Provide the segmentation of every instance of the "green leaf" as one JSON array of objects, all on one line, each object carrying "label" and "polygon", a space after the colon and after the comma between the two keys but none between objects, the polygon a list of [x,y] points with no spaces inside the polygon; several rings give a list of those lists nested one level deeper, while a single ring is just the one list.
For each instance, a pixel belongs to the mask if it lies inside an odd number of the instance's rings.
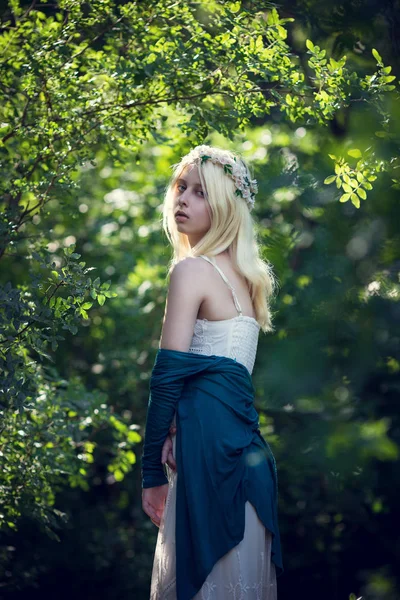
[{"label": "green leaf", "polygon": [[129,431],[127,435],[127,438],[128,442],[133,443],[140,443],[142,440],[142,436],[141,438],[140,434],[135,431]]},{"label": "green leaf", "polygon": [[132,451],[128,451],[125,453],[127,460],[128,458],[129,463],[133,465],[134,464],[136,463],[136,456]]},{"label": "green leaf", "polygon": [[272,10],[268,13],[267,18],[267,23],[270,27],[271,26],[278,24],[280,20],[278,12],[276,9],[277,8],[272,8]]},{"label": "green leaf", "polygon": [[356,193],[352,193],[350,196],[351,201],[356,208],[359,208],[360,204],[360,202],[359,198]]},{"label": "green leaf", "polygon": [[306,48],[307,46],[308,50],[313,51],[314,49],[314,45],[312,41],[308,39],[306,41]]},{"label": "green leaf", "polygon": [[382,59],[380,55],[376,49],[372,49],[372,53],[374,57],[378,63],[379,65],[383,65]]},{"label": "green leaf", "polygon": [[277,29],[281,39],[286,39],[287,37],[287,32],[285,28],[280,25],[277,25]]},{"label": "green leaf", "polygon": [[255,42],[255,48],[257,51],[261,51],[263,48],[264,47],[262,35],[258,35]]},{"label": "green leaf", "polygon": [[350,194],[346,193],[342,195],[339,200],[341,202],[345,202],[349,200],[350,196]]},{"label": "green leaf", "polygon": [[105,299],[106,301],[106,296],[103,294],[98,294],[97,296],[97,300],[100,306],[104,305]]},{"label": "green leaf", "polygon": [[332,175],[330,176],[326,178],[325,177],[324,184],[330,184],[334,182],[336,178],[336,176],[334,175]]},{"label": "green leaf", "polygon": [[116,469],[114,472],[114,476],[116,481],[122,481],[124,479],[124,475],[121,469]]},{"label": "green leaf", "polygon": [[82,308],[86,310],[90,309],[92,307],[93,303],[89,302],[84,302],[86,303],[82,304]]},{"label": "green leaf", "polygon": [[367,195],[364,189],[360,187],[361,188],[358,188],[357,192],[360,197],[361,198],[365,200],[367,196]]},{"label": "green leaf", "polygon": [[348,153],[349,155],[355,158],[360,158],[362,155],[361,151],[358,149],[352,149],[348,151]]}]

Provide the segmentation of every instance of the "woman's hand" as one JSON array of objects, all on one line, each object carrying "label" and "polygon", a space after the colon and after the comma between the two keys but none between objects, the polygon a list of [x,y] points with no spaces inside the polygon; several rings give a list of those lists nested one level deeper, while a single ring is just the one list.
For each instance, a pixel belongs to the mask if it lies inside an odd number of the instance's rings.
[{"label": "woman's hand", "polygon": [[168,483],[163,485],[149,488],[142,489],[142,507],[145,513],[150,517],[152,522],[158,527],[160,527],[161,519],[163,515],[165,503],[169,487]]},{"label": "woman's hand", "polygon": [[[150,517],[152,522],[159,528],[164,510],[165,503],[169,487],[168,483],[163,485],[150,488],[146,488],[142,490],[142,507],[145,513]],[[162,453],[162,463],[164,465],[166,461],[172,470],[176,471],[176,463],[173,454],[173,444],[171,436],[176,434],[176,426],[171,426],[169,431],[170,435],[166,439],[163,446]]]},{"label": "woman's hand", "polygon": [[171,433],[167,437],[164,443],[162,450],[162,456],[161,460],[162,464],[167,463],[170,468],[174,471],[176,471],[176,463],[175,459],[173,455],[173,444],[172,437],[176,432],[176,426],[171,426],[169,432]]}]

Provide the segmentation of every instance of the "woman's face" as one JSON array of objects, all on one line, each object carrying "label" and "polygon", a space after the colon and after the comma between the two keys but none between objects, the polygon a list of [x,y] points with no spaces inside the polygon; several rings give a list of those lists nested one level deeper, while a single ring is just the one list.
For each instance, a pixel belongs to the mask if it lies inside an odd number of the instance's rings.
[{"label": "woman's face", "polygon": [[[174,184],[174,216],[178,231],[187,235],[192,248],[206,234],[211,225],[211,211],[206,197],[206,193],[202,186],[199,175],[197,165],[188,165],[184,169]],[[176,213],[180,210],[188,216],[180,218]]]}]

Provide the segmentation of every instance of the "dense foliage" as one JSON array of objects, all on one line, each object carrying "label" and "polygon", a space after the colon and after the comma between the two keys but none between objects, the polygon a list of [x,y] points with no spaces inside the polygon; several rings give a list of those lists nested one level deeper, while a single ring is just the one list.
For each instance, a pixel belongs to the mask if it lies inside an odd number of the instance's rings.
[{"label": "dense foliage", "polygon": [[138,463],[146,410],[149,378],[159,337],[166,290],[165,268],[170,253],[161,227],[160,206],[170,168],[194,143],[209,142],[241,150],[254,165],[260,189],[255,210],[265,257],[273,263],[281,288],[275,309],[276,336],[261,338],[253,377],[264,436],[273,446],[279,466],[281,525],[287,574],[279,581],[283,599],[304,588],[308,598],[344,598],[352,591],[371,599],[397,599],[399,551],[391,521],[399,498],[393,483],[399,476],[399,282],[398,177],[399,107],[394,68],[372,38],[369,47],[333,43],[328,19],[306,31],[317,3],[309,2],[290,13],[261,2],[132,2],[60,0],[54,5],[11,1],[1,16],[0,142],[2,207],[0,225],[0,415],[0,586],[10,599],[37,585],[42,597],[79,595],[147,598],[156,530],[142,512]]}]

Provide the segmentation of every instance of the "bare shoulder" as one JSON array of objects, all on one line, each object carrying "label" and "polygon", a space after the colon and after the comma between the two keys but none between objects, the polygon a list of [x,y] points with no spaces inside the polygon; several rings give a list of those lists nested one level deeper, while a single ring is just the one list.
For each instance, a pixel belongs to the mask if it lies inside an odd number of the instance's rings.
[{"label": "bare shoulder", "polygon": [[186,257],[177,263],[176,263],[171,272],[171,279],[173,276],[175,280],[185,280],[192,279],[197,281],[198,277],[206,276],[207,272],[207,268],[206,261],[199,257]]},{"label": "bare shoulder", "polygon": [[184,351],[188,351],[193,334],[196,318],[206,292],[206,272],[204,268],[204,260],[198,257],[186,257],[177,263],[171,271],[161,338],[160,347]]},{"label": "bare shoulder", "polygon": [[170,275],[169,291],[169,295],[173,294],[182,299],[199,305],[203,299],[206,291],[207,281],[207,271],[205,261],[199,257],[186,257],[174,265]]}]

